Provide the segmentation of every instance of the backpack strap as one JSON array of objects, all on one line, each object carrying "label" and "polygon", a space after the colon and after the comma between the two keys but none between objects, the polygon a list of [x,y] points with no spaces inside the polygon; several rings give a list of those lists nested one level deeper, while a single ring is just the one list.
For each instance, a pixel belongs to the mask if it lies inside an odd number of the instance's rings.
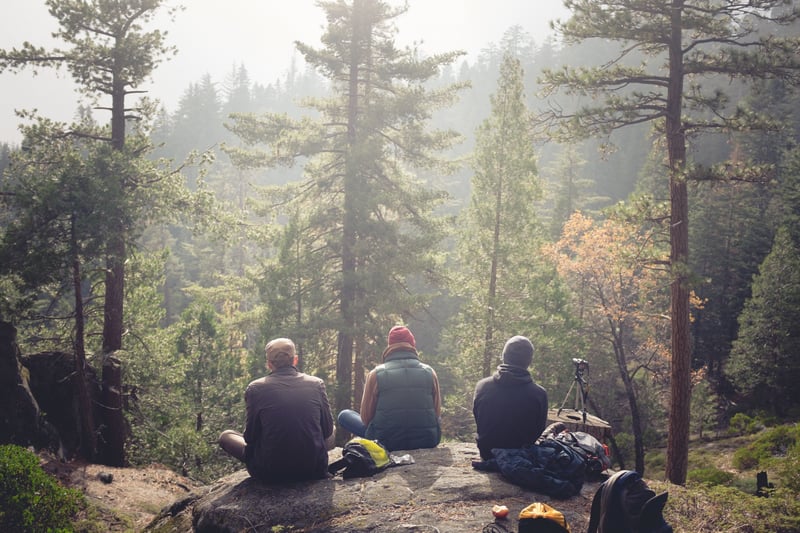
[{"label": "backpack strap", "polygon": [[602,483],[596,492],[593,500],[590,515],[590,521],[587,533],[596,533],[599,531],[603,531],[607,528],[606,519],[607,514],[613,504],[615,496],[619,500],[619,494],[622,488],[631,481],[637,479],[641,479],[641,475],[634,471],[623,470],[616,473]]},{"label": "backpack strap", "polygon": [[341,470],[345,468],[350,464],[347,458],[344,457],[332,463],[328,467],[328,471],[331,475],[335,475]]},{"label": "backpack strap", "polygon": [[587,533],[597,533],[597,531],[600,521],[602,493],[604,489],[604,484],[602,483],[595,493],[592,502],[590,514],[590,519],[587,531]]}]

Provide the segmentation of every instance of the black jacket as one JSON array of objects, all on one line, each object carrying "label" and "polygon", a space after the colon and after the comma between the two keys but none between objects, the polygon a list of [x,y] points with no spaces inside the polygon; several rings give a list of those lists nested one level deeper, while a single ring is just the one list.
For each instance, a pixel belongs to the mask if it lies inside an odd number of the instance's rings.
[{"label": "black jacket", "polygon": [[544,430],[547,422],[548,401],[545,389],[533,382],[530,374],[526,369],[511,365],[501,364],[494,375],[483,379],[477,383],[474,396],[473,411],[477,427],[477,442],[481,457],[485,460],[492,457],[492,448],[521,448],[533,444]]}]

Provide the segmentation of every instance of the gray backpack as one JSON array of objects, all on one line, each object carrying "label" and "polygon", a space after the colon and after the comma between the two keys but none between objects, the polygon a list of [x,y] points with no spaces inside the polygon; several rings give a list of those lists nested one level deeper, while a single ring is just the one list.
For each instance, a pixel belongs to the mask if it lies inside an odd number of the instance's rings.
[{"label": "gray backpack", "polygon": [[611,459],[607,447],[591,434],[579,431],[563,431],[552,437],[557,440],[574,448],[584,460],[586,465],[586,472],[587,478],[595,478],[599,477],[601,473],[611,467]]}]

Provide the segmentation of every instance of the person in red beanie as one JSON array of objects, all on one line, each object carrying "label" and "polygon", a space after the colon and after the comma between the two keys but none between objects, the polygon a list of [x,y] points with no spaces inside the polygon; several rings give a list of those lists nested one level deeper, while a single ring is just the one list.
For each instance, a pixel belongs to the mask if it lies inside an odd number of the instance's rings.
[{"label": "person in red beanie", "polygon": [[414,336],[406,326],[394,326],[388,333],[387,346],[383,353],[383,364],[379,365],[368,374],[361,403],[360,414],[352,410],[344,410],[337,416],[340,427],[358,436],[378,441],[390,451],[437,447],[441,437],[440,421],[441,403],[438,378],[433,368],[419,361]]}]

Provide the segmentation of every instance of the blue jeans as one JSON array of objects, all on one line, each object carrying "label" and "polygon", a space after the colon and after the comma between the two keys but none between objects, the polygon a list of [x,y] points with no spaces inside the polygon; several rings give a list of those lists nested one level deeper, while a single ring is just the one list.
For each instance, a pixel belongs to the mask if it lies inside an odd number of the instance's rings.
[{"label": "blue jeans", "polygon": [[361,418],[359,413],[353,410],[346,409],[341,411],[338,416],[337,419],[339,427],[346,430],[355,435],[360,437],[365,438],[366,431],[366,427]]}]

